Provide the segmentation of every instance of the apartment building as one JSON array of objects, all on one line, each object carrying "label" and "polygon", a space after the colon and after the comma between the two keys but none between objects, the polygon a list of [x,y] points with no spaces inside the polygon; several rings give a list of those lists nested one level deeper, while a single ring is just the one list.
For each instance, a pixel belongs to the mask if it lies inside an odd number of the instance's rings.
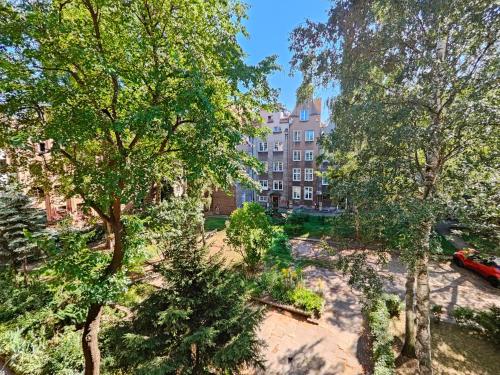
[{"label": "apartment building", "polygon": [[266,207],[283,208],[296,208],[300,207],[318,209],[326,208],[331,206],[328,181],[322,174],[328,166],[326,162],[318,163],[318,157],[321,152],[319,141],[320,137],[331,130],[321,120],[321,113],[322,103],[320,98],[305,103],[297,104],[292,113],[285,110],[274,112],[261,111],[262,122],[261,126],[268,127],[268,134],[265,139],[253,138],[248,138],[238,149],[252,155],[264,164],[265,169],[263,173],[258,174],[249,169],[248,175],[260,185],[260,191],[255,191],[236,184],[228,206],[228,197],[214,195],[213,204],[219,212],[226,212],[242,205],[245,201],[255,201]]},{"label": "apartment building", "polygon": [[289,202],[288,207],[296,207],[321,208],[329,205],[329,201],[327,193],[327,182],[325,178],[321,176],[321,172],[326,168],[326,164],[318,163],[317,159],[321,152],[319,142],[320,137],[327,131],[326,126],[321,120],[321,99],[316,99],[305,103],[296,105],[290,116],[290,121],[288,141],[288,169],[287,173],[288,183],[288,192]]},{"label": "apartment building", "polygon": [[254,177],[259,183],[261,187],[261,191],[257,193],[255,200],[266,206],[279,207],[284,207],[288,206],[289,179],[287,175],[288,171],[288,141],[290,114],[285,110],[277,112],[271,113],[264,111],[260,113],[264,121],[263,125],[269,129],[269,135],[264,139],[253,139],[252,142],[253,155],[264,164],[265,169],[263,173]]}]

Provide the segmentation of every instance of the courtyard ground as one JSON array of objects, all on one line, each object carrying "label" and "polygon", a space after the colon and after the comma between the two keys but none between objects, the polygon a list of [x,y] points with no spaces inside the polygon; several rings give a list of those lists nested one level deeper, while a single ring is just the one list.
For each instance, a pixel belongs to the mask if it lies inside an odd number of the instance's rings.
[{"label": "courtyard ground", "polygon": [[[346,278],[337,272],[327,269],[314,266],[309,266],[304,269],[304,277],[307,284],[315,288],[323,289],[326,303],[324,312],[317,326],[273,310],[269,311],[258,334],[268,345],[264,352],[267,362],[267,370],[260,374],[309,374],[313,375],[356,374],[369,373],[370,359],[361,308],[360,295],[349,287]],[[449,319],[448,313],[457,306],[485,309],[492,304],[500,305],[500,290],[493,288],[484,280],[469,271],[452,266],[450,262],[440,263],[431,262],[430,269],[431,303],[443,305],[447,314],[443,317],[445,321]],[[447,330],[444,322],[435,332],[436,359],[435,366],[439,373],[459,374],[464,350],[457,352],[453,351],[454,343],[450,332],[458,327],[453,326]],[[385,278],[388,289],[403,296],[405,279],[404,267],[398,257],[392,256],[389,262],[387,270],[381,271]],[[329,256],[322,249],[318,242],[293,240],[292,243],[295,255],[301,257],[324,258]],[[495,374],[500,372],[491,372],[491,368],[486,367],[478,370],[478,374]],[[461,340],[462,344],[467,345],[475,341]],[[480,338],[473,338],[482,342],[484,346],[490,345]],[[498,359],[498,349],[492,349]],[[475,350],[472,346],[470,350],[473,354]]]}]

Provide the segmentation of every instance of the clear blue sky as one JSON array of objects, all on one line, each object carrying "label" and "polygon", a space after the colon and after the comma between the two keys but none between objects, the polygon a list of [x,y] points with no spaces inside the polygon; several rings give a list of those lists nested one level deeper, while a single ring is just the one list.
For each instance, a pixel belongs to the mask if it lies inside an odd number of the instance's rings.
[{"label": "clear blue sky", "polygon": [[[250,7],[245,25],[250,35],[248,39],[240,36],[239,40],[243,48],[248,55],[247,62],[253,64],[258,62],[267,56],[278,55],[278,63],[282,66],[282,70],[270,76],[270,83],[275,88],[280,89],[279,101],[291,111],[295,105],[296,91],[301,81],[300,73],[296,73],[290,78],[290,62],[292,54],[289,50],[289,36],[292,30],[309,18],[315,21],[325,21],[327,17],[327,11],[330,5],[330,0],[245,0]],[[322,119],[326,119],[328,115],[325,105],[326,98],[332,95],[332,91],[318,90],[316,95],[322,97],[323,101]]]}]

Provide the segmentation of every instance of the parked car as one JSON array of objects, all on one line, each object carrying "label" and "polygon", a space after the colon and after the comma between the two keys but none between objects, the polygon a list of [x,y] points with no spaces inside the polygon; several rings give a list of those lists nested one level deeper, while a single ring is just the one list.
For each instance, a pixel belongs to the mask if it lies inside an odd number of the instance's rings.
[{"label": "parked car", "polygon": [[483,257],[477,250],[471,249],[462,249],[454,253],[453,260],[458,266],[470,269],[478,273],[488,280],[492,286],[497,287],[500,285],[500,257]]}]

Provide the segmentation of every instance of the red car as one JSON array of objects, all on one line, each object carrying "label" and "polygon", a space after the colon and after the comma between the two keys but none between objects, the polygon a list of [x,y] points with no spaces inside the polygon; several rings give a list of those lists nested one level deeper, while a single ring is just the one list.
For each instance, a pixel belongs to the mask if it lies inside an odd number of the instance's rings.
[{"label": "red car", "polygon": [[500,284],[500,257],[482,257],[479,252],[473,249],[464,249],[456,252],[453,257],[454,262],[459,266],[470,269],[478,273],[487,279],[493,287],[498,287]]}]

